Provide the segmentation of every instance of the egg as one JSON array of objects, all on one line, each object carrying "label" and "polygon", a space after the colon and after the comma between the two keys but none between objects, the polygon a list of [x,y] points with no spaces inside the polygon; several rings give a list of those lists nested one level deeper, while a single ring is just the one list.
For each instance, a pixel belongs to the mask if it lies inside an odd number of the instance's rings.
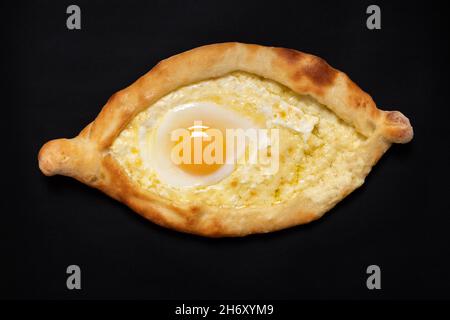
[{"label": "egg", "polygon": [[[151,131],[144,125],[140,127],[139,141],[142,157],[150,168],[154,169],[160,181],[176,187],[203,186],[215,183],[230,175],[234,171],[237,160],[241,157],[244,151],[241,147],[238,153],[230,151],[230,144],[226,144],[226,131],[232,129],[247,129],[252,128],[257,129],[257,125],[247,118],[235,111],[222,107],[215,103],[209,102],[193,102],[180,105],[168,111],[159,123],[153,135],[149,137],[147,133]],[[217,162],[207,163],[203,156],[205,151],[213,142],[217,142],[218,147],[213,150],[221,155]],[[174,141],[173,135],[177,130],[188,135],[187,139]],[[213,131],[210,129],[216,129],[221,136],[220,141],[210,141],[218,138],[211,137],[208,133]],[[199,153],[195,154],[194,146],[200,146]],[[181,154],[185,156],[178,160],[176,156]]]},{"label": "egg", "polygon": [[[358,133],[355,129],[341,120],[332,112],[312,98],[306,95],[300,95],[279,83],[244,72],[234,72],[224,76],[199,82],[179,88],[163,97],[136,116],[119,135],[110,148],[110,153],[130,178],[142,188],[155,193],[177,204],[192,203],[232,208],[269,206],[289,200],[300,192],[320,201],[320,181],[331,179],[344,182],[355,177],[349,172],[339,169],[349,162],[363,162],[356,149],[367,139]],[[226,163],[186,163],[173,161],[173,151],[181,141],[171,139],[172,133],[180,129],[185,131],[192,147],[182,148],[182,156],[192,160],[195,154],[191,144],[200,143],[202,152],[209,146],[203,140],[213,140],[208,135],[208,129],[215,129],[222,133],[231,128],[277,131],[277,141],[273,140],[270,134],[256,148],[244,147],[232,153],[225,139],[221,151]],[[277,156],[271,163],[244,161],[238,159],[251,158],[253,150],[261,152],[277,151]],[[275,159],[278,165],[275,171],[272,165]]]}]

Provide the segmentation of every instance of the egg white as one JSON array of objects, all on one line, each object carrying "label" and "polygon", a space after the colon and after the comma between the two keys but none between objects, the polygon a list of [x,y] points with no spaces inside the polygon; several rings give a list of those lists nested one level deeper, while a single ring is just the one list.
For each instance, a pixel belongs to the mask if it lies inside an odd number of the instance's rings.
[{"label": "egg white", "polygon": [[[171,145],[169,139],[171,131],[181,128],[185,128],[192,125],[195,121],[204,120],[214,124],[220,123],[228,129],[257,129],[257,125],[249,119],[234,111],[220,106],[212,102],[190,102],[192,103],[183,104],[169,110],[159,123],[150,141],[144,133],[149,129],[144,125],[140,127],[139,143],[141,146],[141,156],[145,156],[146,163],[154,169],[161,182],[176,187],[193,187],[210,185],[219,181],[230,175],[234,170],[238,158],[240,158],[245,150],[239,150],[235,153],[228,151],[226,153],[228,158],[224,159],[224,164],[216,171],[206,175],[193,175],[183,170],[172,161],[171,156]],[[143,152],[143,150],[150,148],[149,151]],[[233,159],[230,158],[233,154]]]}]

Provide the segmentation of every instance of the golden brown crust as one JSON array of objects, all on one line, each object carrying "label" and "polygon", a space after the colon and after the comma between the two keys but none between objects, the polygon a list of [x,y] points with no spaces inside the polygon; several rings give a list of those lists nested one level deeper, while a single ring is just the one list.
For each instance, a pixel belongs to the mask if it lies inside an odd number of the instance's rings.
[{"label": "golden brown crust", "polygon": [[255,208],[225,209],[205,206],[177,206],[165,199],[138,187],[125,173],[109,154],[108,149],[116,137],[137,114],[168,93],[182,86],[227,74],[234,71],[243,71],[276,81],[301,94],[311,95],[368,138],[364,148],[365,164],[357,175],[364,178],[373,166],[392,143],[406,143],[412,139],[413,131],[408,119],[399,112],[379,110],[370,96],[362,90],[343,73],[333,68],[320,58],[296,50],[238,43],[223,43],[200,47],[174,56],[164,60],[130,86],[114,94],[108,101],[94,121],[85,128],[74,139],[57,139],[46,143],[39,152],[39,167],[45,175],[60,174],[73,177],[104,192],[127,205],[146,218],[158,224],[178,230],[208,236],[239,236],[255,233],[268,232],[312,221],[320,217],[344,197],[359,186],[361,182],[353,181],[330,195],[324,200],[316,202],[300,194],[296,198],[263,210]]}]

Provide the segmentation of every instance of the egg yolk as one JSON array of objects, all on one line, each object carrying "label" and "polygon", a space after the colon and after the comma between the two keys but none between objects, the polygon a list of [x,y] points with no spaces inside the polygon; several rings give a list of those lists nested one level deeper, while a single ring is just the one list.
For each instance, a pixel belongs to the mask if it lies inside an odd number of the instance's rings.
[{"label": "egg yolk", "polygon": [[[200,125],[196,125],[186,128],[189,132],[189,137],[190,141],[185,145],[189,146],[187,149],[183,148],[180,153],[180,157],[184,157],[184,153],[188,151],[188,161],[183,161],[177,166],[182,170],[192,175],[208,175],[214,173],[222,167],[226,158],[226,153],[225,130],[221,128],[215,128],[203,123]],[[215,141],[216,136],[212,135],[210,129],[218,129],[222,136],[221,141]],[[212,164],[211,161],[206,161],[204,156],[209,154],[215,160]],[[221,149],[223,155],[216,154]],[[183,137],[181,137],[178,143],[182,142]],[[197,160],[195,156],[197,150]]]}]

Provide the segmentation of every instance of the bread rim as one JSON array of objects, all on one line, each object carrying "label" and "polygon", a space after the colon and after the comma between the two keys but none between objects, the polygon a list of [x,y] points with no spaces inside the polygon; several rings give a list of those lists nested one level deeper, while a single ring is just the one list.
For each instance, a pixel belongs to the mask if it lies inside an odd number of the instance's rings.
[{"label": "bread rim", "polygon": [[333,68],[322,59],[313,55],[290,49],[232,42],[202,46],[176,55],[162,61],[128,87],[112,95],[94,121],[89,124],[74,138],[50,140],[39,151],[38,157],[40,170],[47,176],[59,174],[72,177],[90,186],[98,189],[128,206],[139,214],[159,225],[181,231],[210,237],[235,236],[269,232],[309,222],[319,218],[360,185],[353,182],[348,185],[341,185],[338,194],[317,203],[299,193],[295,198],[268,208],[223,208],[212,206],[188,204],[181,206],[141,188],[130,179],[108,150],[117,136],[136,115],[170,92],[180,87],[204,80],[223,76],[233,71],[243,71],[276,81],[298,93],[311,96],[334,112],[338,116],[368,138],[363,151],[365,166],[356,174],[364,179],[373,166],[392,143],[407,143],[413,138],[413,131],[408,119],[398,111],[383,111],[377,108],[373,100],[343,73]]}]

